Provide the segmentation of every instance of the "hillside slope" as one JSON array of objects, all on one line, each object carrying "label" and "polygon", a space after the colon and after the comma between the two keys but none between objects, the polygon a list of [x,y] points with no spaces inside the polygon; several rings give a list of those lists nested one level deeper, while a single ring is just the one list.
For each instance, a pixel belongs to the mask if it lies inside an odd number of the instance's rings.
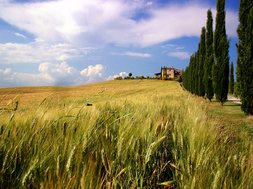
[{"label": "hillside slope", "polygon": [[242,188],[253,187],[253,152],[252,143],[247,140],[237,141],[241,138],[219,123],[219,119],[209,116],[208,104],[205,100],[194,97],[183,90],[177,82],[150,80],[126,80],[121,81],[111,81],[76,87],[48,87],[0,89],[0,117],[1,121],[0,126],[0,185],[4,188],[95,188],[157,188],[166,186],[180,188]]}]

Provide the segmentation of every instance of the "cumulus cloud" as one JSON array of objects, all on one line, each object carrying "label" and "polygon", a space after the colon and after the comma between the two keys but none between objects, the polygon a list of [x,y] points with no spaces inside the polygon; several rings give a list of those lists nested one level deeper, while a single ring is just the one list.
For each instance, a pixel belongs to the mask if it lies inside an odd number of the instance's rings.
[{"label": "cumulus cloud", "polygon": [[49,84],[58,85],[71,85],[75,84],[76,80],[76,77],[78,77],[78,71],[74,68],[70,66],[65,62],[64,62],[57,64],[47,63],[43,63],[39,65],[39,72],[40,72],[39,76],[45,79]]},{"label": "cumulus cloud", "polygon": [[[25,44],[9,43],[4,43],[0,44],[0,59],[1,67],[8,67],[8,64],[27,63],[34,63],[38,65],[38,74],[21,73],[13,71],[9,69],[0,69],[0,75],[1,77],[0,86],[12,86],[17,84],[24,85],[51,85],[80,84],[103,79],[105,67],[101,65],[91,65],[82,70],[78,70],[68,64],[72,58],[84,56],[102,46],[107,46],[116,45],[122,47],[134,47],[135,50],[139,47],[147,47],[162,43],[169,40],[190,36],[200,37],[201,28],[206,22],[206,12],[209,7],[200,3],[186,3],[179,5],[179,3],[172,3],[162,6],[156,6],[156,1],[146,0],[135,0],[131,1],[121,0],[54,0],[41,1],[35,0],[23,2],[23,3],[12,0],[0,0],[0,19],[5,21],[15,28],[30,34],[36,38],[34,42]],[[227,9],[227,32],[229,36],[236,36],[236,29],[238,25],[238,16],[236,12]],[[174,49],[164,49],[163,53],[176,58],[183,59],[189,59],[190,53],[178,46],[174,46]],[[143,52],[135,52],[127,50],[119,55],[129,56],[143,58],[149,58],[153,55]],[[21,38],[27,38],[21,33],[15,32],[14,35]],[[127,76],[127,72],[122,72],[114,76]],[[216,15],[215,10],[212,15]]]},{"label": "cumulus cloud", "polygon": [[47,81],[40,76],[42,75],[36,74],[24,73],[20,73],[12,71],[10,68],[5,68],[7,69],[0,69],[0,76],[1,80],[0,83],[0,87],[6,87],[25,86],[33,86],[46,85]]},{"label": "cumulus cloud", "polygon": [[37,64],[45,62],[53,62],[66,61],[74,57],[84,56],[85,55],[95,49],[91,47],[79,48],[78,48],[66,43],[60,43],[52,45],[49,44],[44,42],[43,41],[38,39],[34,42],[26,44],[10,43],[0,43],[0,60],[2,64],[23,63],[37,63]]},{"label": "cumulus cloud", "polygon": [[130,75],[128,74],[130,73],[124,72],[119,72],[121,73],[111,76],[108,77],[107,80],[114,80],[116,78],[120,77],[124,78]]},{"label": "cumulus cloud", "polygon": [[65,62],[56,64],[50,63],[43,63],[39,65],[38,69],[39,73],[37,74],[25,73],[13,72],[10,68],[0,69],[0,75],[1,79],[0,83],[0,87],[4,87],[27,86],[35,86],[56,85],[79,85],[88,83],[96,81],[100,81],[104,79],[104,75],[103,75],[105,68],[100,64],[93,66],[91,65],[84,69],[85,70],[80,71],[69,65]]},{"label": "cumulus cloud", "polygon": [[99,80],[101,80],[105,69],[103,65],[99,64],[98,64],[94,66],[92,65],[91,65],[84,69],[80,72],[81,76],[84,76],[82,77],[87,78],[88,81],[91,82]]},{"label": "cumulus cloud", "polygon": [[[146,6],[153,4],[151,1],[144,1],[140,0],[136,1],[112,0],[76,0],[68,1],[70,0],[47,1],[32,3],[17,3],[7,1],[0,1],[0,18],[13,25],[21,29],[29,32],[42,39],[55,42],[61,42],[96,45],[105,44],[136,45],[143,46],[151,46],[169,40],[187,36],[199,36],[201,27],[205,25],[206,19],[206,12],[209,7],[203,5],[190,3],[182,5],[171,4],[165,7],[153,6]],[[227,31],[230,36],[235,36],[238,23],[237,13],[227,9]],[[139,19],[134,19],[139,10],[145,10],[147,17]]]}]

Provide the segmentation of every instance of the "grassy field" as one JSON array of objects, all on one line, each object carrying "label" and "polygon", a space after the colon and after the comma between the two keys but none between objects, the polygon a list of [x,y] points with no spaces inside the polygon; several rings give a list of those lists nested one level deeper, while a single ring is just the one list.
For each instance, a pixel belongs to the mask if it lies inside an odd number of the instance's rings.
[{"label": "grassy field", "polygon": [[228,102],[223,108],[215,102],[210,103],[200,98],[194,97],[183,90],[177,82],[150,80],[126,80],[121,81],[111,81],[76,87],[47,87],[0,89],[0,188],[165,188],[253,188],[253,146],[250,126],[253,126],[253,119],[242,114],[238,106]]},{"label": "grassy field", "polygon": [[253,139],[253,116],[246,116],[241,110],[240,104],[238,104],[231,102],[227,102],[223,105],[225,106],[220,106],[220,103],[213,101],[208,105],[208,109],[209,115],[213,117],[214,118],[219,119],[219,123],[220,121],[224,126],[228,126],[230,130],[233,130],[242,134],[242,136],[248,135],[247,136],[250,141],[251,140]]}]

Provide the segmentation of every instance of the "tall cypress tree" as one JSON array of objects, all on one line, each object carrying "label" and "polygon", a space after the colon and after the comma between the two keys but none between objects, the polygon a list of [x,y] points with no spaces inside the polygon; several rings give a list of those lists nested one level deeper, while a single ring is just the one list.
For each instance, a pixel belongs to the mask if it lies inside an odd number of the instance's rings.
[{"label": "tall cypress tree", "polygon": [[237,30],[239,41],[237,45],[238,56],[237,61],[237,68],[236,72],[237,76],[237,89],[240,94],[241,88],[241,77],[243,76],[241,68],[242,68],[242,63],[245,62],[246,54],[246,52],[245,47],[247,42],[246,39],[246,33],[248,12],[247,7],[249,7],[249,1],[245,0],[240,0],[239,17],[240,24],[239,25]]},{"label": "tall cypress tree", "polygon": [[194,80],[194,94],[198,95],[199,87],[199,83],[198,85],[199,81],[198,78],[199,78],[198,74],[199,70],[199,52],[198,50],[195,54],[194,63],[194,76],[193,74]]},{"label": "tall cypress tree", "polygon": [[240,1],[239,19],[240,23],[237,31],[239,40],[237,47],[238,52],[237,71],[237,78],[239,86],[242,105],[241,107],[243,111],[247,114],[249,114],[253,115],[253,82],[252,78],[253,72],[253,1],[243,0]]},{"label": "tall cypress tree", "polygon": [[213,91],[215,92],[217,89],[217,70],[218,70],[216,62],[214,61],[213,65],[212,66],[212,77]]},{"label": "tall cypress tree", "polygon": [[229,84],[230,93],[233,94],[234,94],[234,70],[233,61],[230,65],[230,73],[229,71],[230,75]]},{"label": "tall cypress tree", "polygon": [[189,80],[189,90],[192,94],[193,92],[193,77],[192,73],[193,71],[193,67],[194,55],[192,55],[190,59],[189,68],[188,78]]},{"label": "tall cypress tree", "polygon": [[195,94],[195,55],[194,53],[191,57],[190,64],[191,62],[190,67],[191,67],[190,72],[190,76],[191,74],[190,78],[191,82],[190,80],[191,86],[191,93],[194,94]]},{"label": "tall cypress tree", "polygon": [[190,79],[189,81],[190,74],[189,76],[190,71],[189,73],[190,67],[189,66],[187,67],[186,68],[183,74],[183,85],[186,90],[190,91]]},{"label": "tall cypress tree", "polygon": [[213,22],[212,13],[210,9],[209,9],[207,13],[206,36],[206,55],[204,67],[204,80],[206,96],[210,101],[213,97],[214,93],[213,91],[212,72],[212,67],[214,63],[213,52]]},{"label": "tall cypress tree", "polygon": [[225,0],[218,0],[217,3],[217,7],[216,24],[214,36],[214,45],[215,65],[216,69],[215,72],[216,76],[215,81],[215,92],[216,98],[223,106],[223,104],[227,99],[228,90],[229,78],[229,42],[227,39],[225,23]]},{"label": "tall cypress tree", "polygon": [[204,65],[206,53],[206,44],[205,46],[206,40],[206,30],[204,26],[202,29],[200,41],[199,46],[199,61],[198,78],[198,95],[201,96],[205,96],[205,92],[204,77]]}]

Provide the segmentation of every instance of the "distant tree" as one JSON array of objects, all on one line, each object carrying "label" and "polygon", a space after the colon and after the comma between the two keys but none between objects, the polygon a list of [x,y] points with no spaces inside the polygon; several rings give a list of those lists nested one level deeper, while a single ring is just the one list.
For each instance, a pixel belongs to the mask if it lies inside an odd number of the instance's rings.
[{"label": "distant tree", "polygon": [[230,93],[233,94],[234,94],[234,70],[233,61],[230,65],[230,73],[229,71],[230,75],[229,84]]},{"label": "distant tree", "polygon": [[210,9],[209,9],[207,13],[206,36],[206,55],[204,67],[204,80],[206,96],[210,101],[213,97],[214,93],[213,86],[212,68],[214,63],[213,40],[213,22],[212,13]]},{"label": "distant tree", "polygon": [[113,79],[116,80],[122,80],[124,78],[120,76],[117,77]]},{"label": "distant tree", "polygon": [[237,81],[242,104],[241,109],[247,114],[253,115],[253,78],[252,80],[253,72],[253,1],[245,0],[240,0],[239,19],[240,23],[237,30],[239,41],[237,47],[238,54],[237,67]]},{"label": "distant tree", "polygon": [[132,77],[132,73],[130,73],[128,75],[130,79]]},{"label": "distant tree", "polygon": [[225,8],[225,0],[218,0],[217,3],[217,8],[216,23],[214,37],[214,44],[215,66],[215,79],[215,92],[216,98],[223,106],[223,104],[227,99],[229,80],[229,42],[227,39],[225,21],[225,15],[226,17]]},{"label": "distant tree", "polygon": [[145,76],[140,76],[139,79],[146,79]]},{"label": "distant tree", "polygon": [[201,96],[205,96],[205,92],[204,77],[204,65],[206,53],[206,31],[205,27],[203,27],[200,39],[199,48],[199,59],[198,78],[198,95]]}]

